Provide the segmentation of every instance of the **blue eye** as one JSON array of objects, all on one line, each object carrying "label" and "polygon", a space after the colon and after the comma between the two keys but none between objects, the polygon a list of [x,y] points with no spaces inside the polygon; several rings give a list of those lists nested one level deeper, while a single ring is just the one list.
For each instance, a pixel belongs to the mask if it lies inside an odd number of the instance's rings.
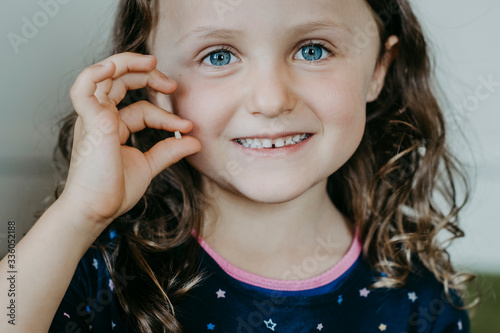
[{"label": "blue eye", "polygon": [[296,59],[301,60],[312,61],[316,61],[321,60],[325,58],[331,54],[331,52],[323,46],[320,44],[309,44],[302,47],[301,48],[296,54]]},{"label": "blue eye", "polygon": [[221,67],[221,66],[225,66],[236,61],[237,58],[229,51],[225,50],[218,50],[216,51],[211,53],[204,58],[202,62],[209,65]]}]

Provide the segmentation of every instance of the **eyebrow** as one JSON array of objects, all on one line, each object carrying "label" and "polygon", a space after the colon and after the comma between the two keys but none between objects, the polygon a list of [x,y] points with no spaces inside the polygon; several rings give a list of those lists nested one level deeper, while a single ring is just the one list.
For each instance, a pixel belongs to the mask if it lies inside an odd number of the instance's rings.
[{"label": "eyebrow", "polygon": [[353,33],[350,27],[343,23],[339,23],[329,20],[320,20],[318,21],[312,22],[299,25],[293,28],[292,35],[302,35],[313,31],[327,29],[331,29],[342,30],[347,33],[352,34]]},{"label": "eyebrow", "polygon": [[[219,39],[229,39],[237,37],[243,33],[241,30],[224,29],[212,26],[201,26],[194,29],[179,39],[176,43],[176,45],[181,44],[187,40],[195,38],[200,39],[212,38]],[[342,30],[347,33],[352,34],[352,30],[346,25],[342,23],[338,23],[328,20],[322,20],[318,21],[302,24],[292,28],[292,36],[302,35],[313,31],[327,29],[331,29]]]},{"label": "eyebrow", "polygon": [[191,31],[179,39],[175,44],[178,45],[184,42],[189,39],[195,38],[200,39],[212,38],[221,39],[230,39],[242,34],[242,31],[239,30],[223,29],[211,26],[200,26]]}]

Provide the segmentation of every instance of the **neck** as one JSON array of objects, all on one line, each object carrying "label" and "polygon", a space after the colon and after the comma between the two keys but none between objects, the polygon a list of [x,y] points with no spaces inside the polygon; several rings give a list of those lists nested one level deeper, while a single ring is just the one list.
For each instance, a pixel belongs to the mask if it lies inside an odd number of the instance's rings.
[{"label": "neck", "polygon": [[319,242],[331,244],[333,248],[331,254],[330,261],[324,263],[324,267],[318,267],[318,272],[311,272],[311,276],[318,274],[334,265],[344,255],[351,243],[353,232],[346,219],[332,203],[327,193],[326,180],[311,188],[300,196],[290,201],[279,203],[265,203],[252,201],[245,197],[219,187],[217,193],[209,198],[209,206],[215,210],[212,217],[206,216],[202,232],[203,239],[217,252],[227,260],[235,265],[254,273],[269,277],[279,278],[290,265],[299,263],[313,253]]}]

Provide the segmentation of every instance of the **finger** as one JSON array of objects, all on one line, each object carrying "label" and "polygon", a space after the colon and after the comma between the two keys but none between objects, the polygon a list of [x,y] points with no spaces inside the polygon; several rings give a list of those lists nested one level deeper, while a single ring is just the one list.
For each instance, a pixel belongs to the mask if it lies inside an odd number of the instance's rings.
[{"label": "finger", "polygon": [[146,128],[145,127],[165,130],[170,132],[177,130],[184,133],[187,133],[192,130],[193,125],[191,121],[183,119],[176,115],[166,111],[147,101],[140,101],[120,110],[120,116],[122,120],[122,124],[119,131],[121,144],[124,144],[127,140],[130,134],[140,131]]},{"label": "finger", "polygon": [[109,104],[112,108],[116,108],[117,103],[116,103],[110,99],[108,95],[111,90],[113,86],[113,79],[111,78],[107,78],[107,79],[103,81],[98,83],[97,86],[96,90],[94,94],[97,99],[101,105],[105,106]]},{"label": "finger", "polygon": [[95,95],[98,83],[103,81],[112,77],[115,70],[115,65],[111,61],[104,64],[94,65],[87,68],[78,76],[70,91],[70,96],[76,112],[82,117],[84,121],[87,120],[101,109],[99,102]]},{"label": "finger", "polygon": [[128,73],[114,80],[111,87],[107,84],[103,84],[102,89],[104,91],[109,88],[108,94],[109,98],[117,105],[125,96],[128,90],[134,90],[146,87],[147,86],[155,90],[165,94],[170,94],[174,92],[177,87],[177,85],[175,81],[168,79],[168,77],[156,69],[146,73]]},{"label": "finger", "polygon": [[144,154],[148,162],[151,172],[153,178],[171,165],[179,161],[185,157],[198,152],[201,150],[201,143],[196,138],[189,136],[184,136],[181,140],[170,138],[161,141],[154,145],[149,151]]},{"label": "finger", "polygon": [[[116,70],[112,78],[116,79],[128,73],[141,72],[149,72],[155,69],[157,64],[157,60],[155,56],[151,55],[145,55],[136,53],[128,52],[116,54],[102,61],[104,62],[111,61],[116,64]],[[171,86],[176,86],[176,83],[160,72],[158,72],[163,78],[163,83]]]},{"label": "finger", "polygon": [[154,69],[157,65],[157,61],[155,57],[151,55],[145,55],[137,53],[127,52],[117,54],[110,56],[97,64],[102,64],[111,61],[116,65],[116,70],[112,78],[115,79],[129,72],[148,72]]}]

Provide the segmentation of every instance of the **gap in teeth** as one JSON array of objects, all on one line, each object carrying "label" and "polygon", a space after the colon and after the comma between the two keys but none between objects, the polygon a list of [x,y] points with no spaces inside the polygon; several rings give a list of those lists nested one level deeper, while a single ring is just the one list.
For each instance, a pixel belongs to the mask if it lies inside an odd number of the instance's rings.
[{"label": "gap in teeth", "polygon": [[282,147],[296,144],[304,140],[309,137],[309,134],[296,134],[298,135],[274,139],[275,140],[269,139],[239,139],[235,140],[241,145],[247,148],[259,149],[264,148],[278,148]]}]

